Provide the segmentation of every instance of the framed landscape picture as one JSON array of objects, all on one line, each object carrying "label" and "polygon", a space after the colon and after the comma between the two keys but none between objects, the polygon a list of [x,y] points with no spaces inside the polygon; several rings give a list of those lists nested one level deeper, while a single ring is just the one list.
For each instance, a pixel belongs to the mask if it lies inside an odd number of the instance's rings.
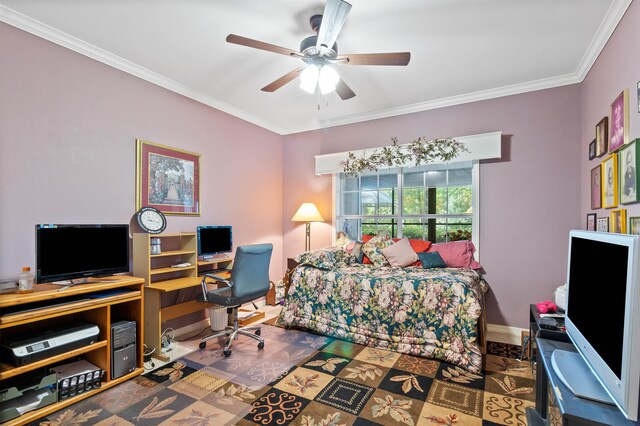
[{"label": "framed landscape picture", "polygon": [[614,153],[605,159],[602,163],[602,207],[608,208],[618,207],[618,180],[617,159],[617,155]]},{"label": "framed landscape picture", "polygon": [[638,151],[640,148],[640,139],[637,139],[621,148],[618,155],[619,157],[619,162],[620,202],[622,204],[628,204],[638,202],[638,194],[637,187],[639,168],[640,154]]},{"label": "framed landscape picture", "polygon": [[597,218],[597,231],[602,232],[608,232],[609,230],[609,218],[607,217],[601,217]]},{"label": "framed landscape picture", "polygon": [[611,105],[611,129],[609,141],[609,152],[614,152],[625,144],[629,142],[629,119],[628,96],[628,89],[624,89],[616,98]]},{"label": "framed landscape picture", "polygon": [[587,214],[587,223],[586,230],[589,231],[595,231],[596,229],[596,214],[594,213],[589,213],[591,214]]},{"label": "framed landscape picture", "polygon": [[626,209],[617,209],[611,211],[610,216],[610,232],[615,233],[627,233],[626,224],[626,213],[627,213]]},{"label": "framed landscape picture", "polygon": [[608,152],[608,117],[604,117],[596,126],[596,149],[595,153],[597,157],[601,157]]},{"label": "framed landscape picture", "polygon": [[637,217],[629,217],[629,233],[631,234],[640,235],[640,217],[635,216]]},{"label": "framed landscape picture", "polygon": [[591,209],[594,210],[602,208],[601,174],[602,167],[599,165],[591,170]]},{"label": "framed landscape picture", "polygon": [[156,144],[137,139],[136,201],[136,209],[147,206],[154,207],[168,215],[200,215],[200,155],[195,153]]}]

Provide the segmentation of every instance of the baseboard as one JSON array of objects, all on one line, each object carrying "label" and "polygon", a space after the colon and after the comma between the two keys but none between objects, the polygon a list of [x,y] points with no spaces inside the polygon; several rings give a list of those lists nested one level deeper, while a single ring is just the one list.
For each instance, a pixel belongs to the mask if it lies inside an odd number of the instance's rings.
[{"label": "baseboard", "polygon": [[523,331],[528,331],[528,329],[524,329],[520,328],[501,325],[495,324],[487,324],[487,340],[514,344],[521,345],[521,336]]},{"label": "baseboard", "polygon": [[208,316],[208,317],[197,322],[189,324],[181,328],[175,329],[175,334],[176,340],[183,336],[193,335],[199,333],[204,329],[210,327],[210,320]]}]

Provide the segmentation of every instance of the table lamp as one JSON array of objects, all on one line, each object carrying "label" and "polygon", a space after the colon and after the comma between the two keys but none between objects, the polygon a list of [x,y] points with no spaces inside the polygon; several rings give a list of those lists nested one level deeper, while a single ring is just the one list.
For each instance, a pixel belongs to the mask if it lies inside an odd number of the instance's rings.
[{"label": "table lamp", "polygon": [[306,230],[305,251],[310,251],[310,222],[324,222],[324,220],[317,208],[313,203],[303,203],[292,218],[292,221],[297,222],[306,222]]}]

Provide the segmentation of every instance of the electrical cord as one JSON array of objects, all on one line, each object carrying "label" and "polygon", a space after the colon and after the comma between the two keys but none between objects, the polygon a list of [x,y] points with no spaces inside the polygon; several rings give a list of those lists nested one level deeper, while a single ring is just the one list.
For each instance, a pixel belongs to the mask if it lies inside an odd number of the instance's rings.
[{"label": "electrical cord", "polygon": [[175,330],[172,328],[167,328],[162,332],[161,337],[161,345],[165,353],[169,351],[173,348],[175,340]]},{"label": "electrical cord", "polygon": [[[149,371],[155,368],[155,364],[153,360],[152,355],[156,350],[156,348],[149,349],[146,344],[143,344],[144,349],[143,350],[143,354],[144,366],[145,372]],[[150,367],[147,367],[147,363],[150,363]]]}]

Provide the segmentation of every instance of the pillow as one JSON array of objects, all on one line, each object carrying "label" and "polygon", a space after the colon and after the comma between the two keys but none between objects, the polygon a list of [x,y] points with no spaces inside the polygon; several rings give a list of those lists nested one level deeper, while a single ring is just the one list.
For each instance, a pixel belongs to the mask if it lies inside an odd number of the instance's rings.
[{"label": "pillow", "polygon": [[419,257],[423,269],[440,268],[448,267],[438,252],[421,252],[416,255]]},{"label": "pillow", "polygon": [[348,236],[344,231],[341,231],[337,233],[336,237],[336,241],[333,247],[337,247],[345,249],[351,242],[350,238]]},{"label": "pillow", "polygon": [[475,247],[471,241],[466,240],[462,241],[458,241],[443,243],[432,244],[428,251],[429,252],[438,252],[444,261],[449,267],[481,269],[481,265],[474,259],[473,255],[475,251]]},{"label": "pillow", "polygon": [[[327,248],[323,249],[313,250],[301,253],[295,257],[295,261],[301,264],[313,266],[320,269],[332,269],[336,263],[336,259],[335,248]],[[342,249],[336,249],[342,251]]]},{"label": "pillow", "polygon": [[[366,243],[375,237],[372,235],[363,235],[362,238],[363,243]],[[369,259],[365,253],[363,253],[363,257],[362,264],[372,264],[371,260]]]},{"label": "pillow", "polygon": [[[367,257],[374,266],[388,266],[389,264],[385,256],[382,254],[381,249],[386,248],[394,243],[386,232],[382,231],[379,234],[372,238],[363,245],[362,250]],[[363,259],[363,263],[366,263]]]},{"label": "pillow", "polygon": [[357,262],[358,263],[362,264],[363,263],[364,253],[362,250],[362,248],[364,244],[364,242],[358,241],[359,242],[355,242],[353,248],[351,252]]},{"label": "pillow", "polygon": [[380,250],[392,267],[403,267],[411,265],[417,261],[418,261],[418,257],[407,238],[403,238],[397,242]]},{"label": "pillow", "polygon": [[[409,242],[415,253],[425,252],[428,250],[432,243],[428,241],[420,239],[409,239]],[[416,266],[421,267],[422,263],[418,260],[409,266]],[[396,242],[400,240],[396,238],[392,240]]]}]

